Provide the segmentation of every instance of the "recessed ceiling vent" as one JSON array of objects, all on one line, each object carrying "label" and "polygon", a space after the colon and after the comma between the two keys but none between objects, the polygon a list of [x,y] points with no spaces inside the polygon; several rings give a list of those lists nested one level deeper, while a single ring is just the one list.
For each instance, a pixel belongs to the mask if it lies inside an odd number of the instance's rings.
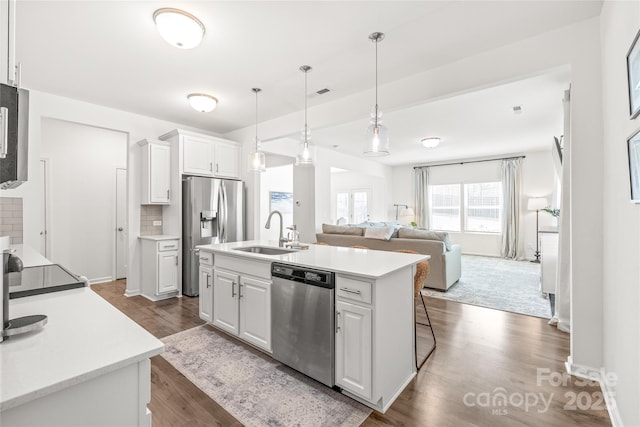
[{"label": "recessed ceiling vent", "polygon": [[521,105],[517,105],[513,107],[512,106],[514,114],[521,114],[523,110]]},{"label": "recessed ceiling vent", "polygon": [[316,94],[321,95],[325,94],[331,91],[329,90],[331,89],[325,88],[322,89],[317,91]]}]

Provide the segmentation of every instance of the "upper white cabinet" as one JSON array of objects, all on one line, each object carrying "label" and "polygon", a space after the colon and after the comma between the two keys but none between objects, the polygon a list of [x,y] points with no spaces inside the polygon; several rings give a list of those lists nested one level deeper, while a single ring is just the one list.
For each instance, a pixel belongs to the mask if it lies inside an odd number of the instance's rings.
[{"label": "upper white cabinet", "polygon": [[181,167],[183,174],[190,175],[239,179],[240,175],[240,166],[239,162],[240,156],[240,146],[234,142],[218,138],[178,129],[161,136],[160,139],[178,143],[182,159]]},{"label": "upper white cabinet", "polygon": [[169,204],[171,200],[171,148],[168,142],[146,139],[138,142],[141,152],[141,204]]}]

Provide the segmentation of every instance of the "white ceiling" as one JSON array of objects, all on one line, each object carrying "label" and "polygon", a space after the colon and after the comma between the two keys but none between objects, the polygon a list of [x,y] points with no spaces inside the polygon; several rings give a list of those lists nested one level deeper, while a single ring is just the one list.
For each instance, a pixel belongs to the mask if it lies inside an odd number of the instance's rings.
[{"label": "white ceiling", "polygon": [[[22,83],[25,87],[154,117],[222,134],[252,125],[254,121],[254,96],[249,88],[260,87],[260,122],[302,110],[304,78],[298,67],[308,63],[314,70],[309,76],[309,93],[325,87],[332,89],[329,94],[309,97],[310,107],[373,88],[373,47],[367,36],[374,31],[384,31],[387,37],[380,46],[380,84],[395,81],[456,60],[598,15],[601,7],[601,1],[337,1],[254,1],[177,1],[172,3],[151,1],[18,1],[16,57],[22,64]],[[178,50],[164,42],[154,27],[152,13],[160,7],[179,7],[197,16],[206,26],[205,39],[196,49]],[[438,133],[444,137],[443,147],[455,137],[477,144],[487,141],[472,141],[469,134],[453,134],[444,119],[426,129],[409,124],[410,119],[389,115],[388,122],[398,148],[427,132]],[[186,96],[190,92],[209,92],[221,101],[212,113],[198,113],[189,107]],[[533,123],[535,117],[527,118],[527,103],[534,107],[538,101],[522,97],[512,101],[505,92],[502,96],[508,114],[512,102],[524,104],[525,114],[520,118]],[[470,117],[461,108],[444,103],[441,108],[457,112],[449,118],[463,127]],[[421,120],[437,116],[432,106],[424,105],[406,111]],[[487,102],[469,95],[469,106]],[[326,130],[327,137],[338,139],[333,130]],[[407,154],[390,160],[394,162],[412,157]],[[513,129],[506,125],[496,126],[502,129]],[[496,105],[495,121],[500,110]]]}]

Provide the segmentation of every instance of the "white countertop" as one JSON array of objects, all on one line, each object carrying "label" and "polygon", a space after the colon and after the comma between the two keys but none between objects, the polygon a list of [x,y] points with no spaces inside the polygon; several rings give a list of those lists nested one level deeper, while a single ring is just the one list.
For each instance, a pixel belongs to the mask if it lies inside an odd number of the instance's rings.
[{"label": "white countertop", "polygon": [[24,267],[28,267],[44,265],[49,265],[53,263],[28,245],[17,244],[15,245],[10,245],[10,248],[16,252],[12,253],[21,259]]},{"label": "white countertop", "polygon": [[378,278],[405,267],[431,258],[429,255],[406,254],[387,251],[367,250],[335,246],[309,244],[309,249],[303,250],[296,250],[295,252],[281,255],[266,255],[234,250],[234,248],[254,246],[263,246],[278,247],[277,242],[269,241],[248,241],[196,246],[200,250],[247,258],[266,260],[326,270],[338,273],[349,274],[371,278]]},{"label": "white countertop", "polygon": [[11,337],[0,344],[0,411],[15,407],[30,401],[143,360],[161,353],[164,349],[164,344],[88,288],[82,288],[10,300],[9,313],[11,318],[40,314],[48,315],[48,323],[39,331]]},{"label": "white countertop", "polygon": [[151,240],[153,241],[174,240],[178,240],[180,236],[164,235],[147,235],[145,236],[138,236],[139,239]]}]

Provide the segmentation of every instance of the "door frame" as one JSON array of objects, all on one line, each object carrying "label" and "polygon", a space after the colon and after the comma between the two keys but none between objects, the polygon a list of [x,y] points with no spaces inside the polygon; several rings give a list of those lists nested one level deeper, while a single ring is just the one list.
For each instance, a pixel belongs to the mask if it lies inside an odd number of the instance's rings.
[{"label": "door frame", "polygon": [[113,232],[113,247],[114,255],[112,280],[118,280],[117,274],[118,254],[118,232],[117,228],[118,206],[118,171],[122,169],[125,173],[124,184],[125,193],[123,199],[125,204],[124,209],[125,231],[124,229],[125,237],[124,241],[125,249],[125,276],[122,278],[126,278],[128,274],[128,266],[129,262],[128,255],[128,236],[129,232],[128,225],[128,170],[126,166],[116,166],[114,169],[113,194],[113,204],[114,212],[112,228]]},{"label": "door frame", "polygon": [[[43,256],[48,259],[52,258],[49,230],[50,228],[50,173],[49,175],[50,167],[50,159],[47,157],[41,157],[39,160],[39,165],[41,168],[44,164],[44,169],[43,176],[41,176],[42,190],[43,194],[41,199],[42,203],[41,212],[41,220],[39,226],[44,224],[44,230],[39,231],[45,233],[44,237],[45,241]],[[38,171],[43,171],[40,167]]]}]

